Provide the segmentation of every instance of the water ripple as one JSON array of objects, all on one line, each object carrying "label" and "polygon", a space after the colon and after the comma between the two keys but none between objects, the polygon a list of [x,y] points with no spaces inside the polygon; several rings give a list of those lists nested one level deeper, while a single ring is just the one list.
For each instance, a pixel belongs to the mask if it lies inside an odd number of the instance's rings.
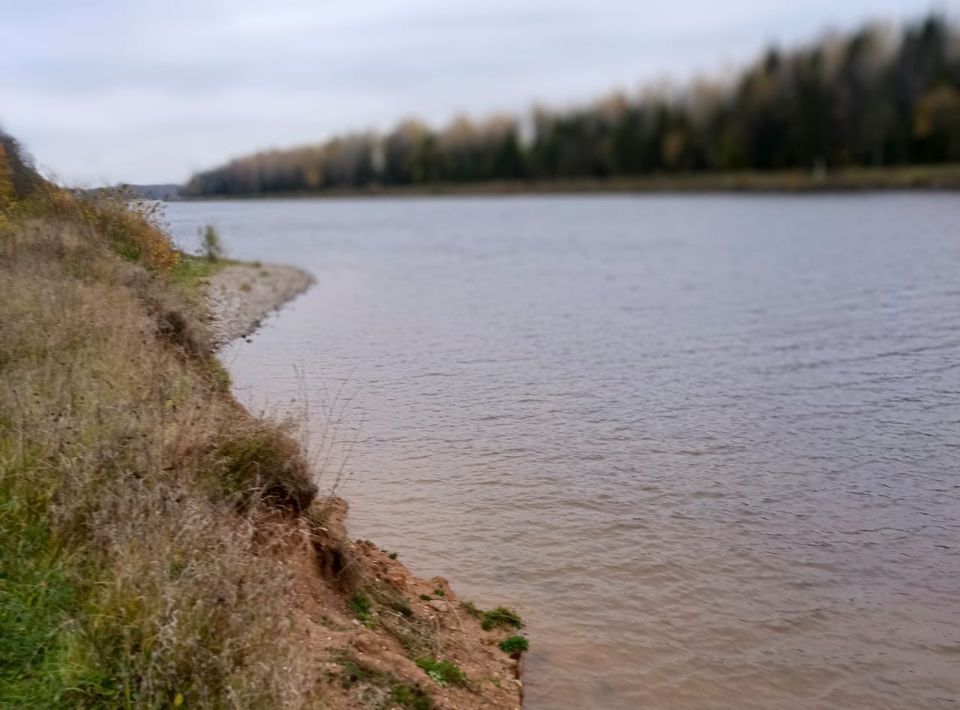
[{"label": "water ripple", "polygon": [[216,222],[237,257],[296,263],[313,270],[319,285],[225,357],[243,396],[280,403],[297,397],[303,384],[321,393],[346,380],[362,415],[363,442],[354,448],[342,490],[352,502],[351,530],[397,551],[423,575],[443,574],[482,606],[510,602],[528,619],[533,643],[527,666],[529,708],[937,708],[960,704],[960,470],[959,203],[951,194],[848,197],[589,197],[194,203],[172,205],[167,217],[186,241],[204,224]]}]

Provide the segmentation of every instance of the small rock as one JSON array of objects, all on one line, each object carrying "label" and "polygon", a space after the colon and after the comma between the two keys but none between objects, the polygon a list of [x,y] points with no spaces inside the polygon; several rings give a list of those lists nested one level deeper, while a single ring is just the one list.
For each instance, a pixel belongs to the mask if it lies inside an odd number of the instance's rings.
[{"label": "small rock", "polygon": [[447,611],[448,606],[446,602],[441,600],[434,599],[429,601],[428,604],[431,608],[439,612],[443,612]]}]

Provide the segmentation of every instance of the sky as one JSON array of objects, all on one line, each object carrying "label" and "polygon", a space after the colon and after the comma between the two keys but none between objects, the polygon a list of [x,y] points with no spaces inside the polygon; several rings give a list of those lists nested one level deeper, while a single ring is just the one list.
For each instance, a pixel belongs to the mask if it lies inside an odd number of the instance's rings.
[{"label": "sky", "polygon": [[667,79],[679,83],[699,75],[716,76],[747,62],[772,43],[789,45],[812,39],[829,29],[849,29],[868,19],[901,21],[934,10],[960,16],[960,0],[353,0],[339,3],[326,0],[87,0],[0,0],[0,127],[20,139],[45,172],[70,185],[183,182],[194,172],[256,150],[315,143],[344,131],[388,128],[402,118],[416,116],[438,126],[461,113],[523,112],[535,102],[559,107],[590,101],[614,90],[637,91],[644,85]]}]

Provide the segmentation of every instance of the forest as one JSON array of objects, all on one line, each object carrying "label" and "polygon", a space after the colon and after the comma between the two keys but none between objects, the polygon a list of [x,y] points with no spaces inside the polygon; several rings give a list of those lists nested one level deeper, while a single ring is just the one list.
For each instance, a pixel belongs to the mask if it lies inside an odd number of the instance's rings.
[{"label": "forest", "polygon": [[404,120],[387,133],[363,132],[335,137],[318,145],[257,153],[193,176],[186,187],[188,196],[319,192],[324,190],[508,181],[541,181],[749,171],[807,170],[816,173],[840,169],[960,163],[960,29],[945,17],[934,15],[899,27],[873,23],[848,34],[830,33],[807,45],[788,49],[773,48],[734,76],[696,80],[683,87],[648,86],[633,94],[619,92],[589,104],[560,111],[537,106],[522,117],[499,115],[476,120],[461,116],[439,130],[415,119]]}]

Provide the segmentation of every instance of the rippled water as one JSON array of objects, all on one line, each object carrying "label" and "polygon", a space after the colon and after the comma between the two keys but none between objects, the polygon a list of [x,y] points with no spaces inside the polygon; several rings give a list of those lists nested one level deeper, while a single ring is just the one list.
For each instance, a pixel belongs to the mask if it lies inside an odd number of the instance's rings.
[{"label": "rippled water", "polygon": [[175,204],[167,212],[175,232],[190,244],[198,224],[214,222],[237,257],[298,264],[315,273],[319,284],[253,338],[225,353],[242,397],[282,406],[306,389],[315,403],[340,401],[361,433],[342,490],[352,503],[350,530],[395,551],[421,575],[442,574],[480,605],[513,604],[529,622],[528,703],[529,708],[955,708],[960,701],[960,199],[951,194],[840,197],[575,197],[281,201]]}]

